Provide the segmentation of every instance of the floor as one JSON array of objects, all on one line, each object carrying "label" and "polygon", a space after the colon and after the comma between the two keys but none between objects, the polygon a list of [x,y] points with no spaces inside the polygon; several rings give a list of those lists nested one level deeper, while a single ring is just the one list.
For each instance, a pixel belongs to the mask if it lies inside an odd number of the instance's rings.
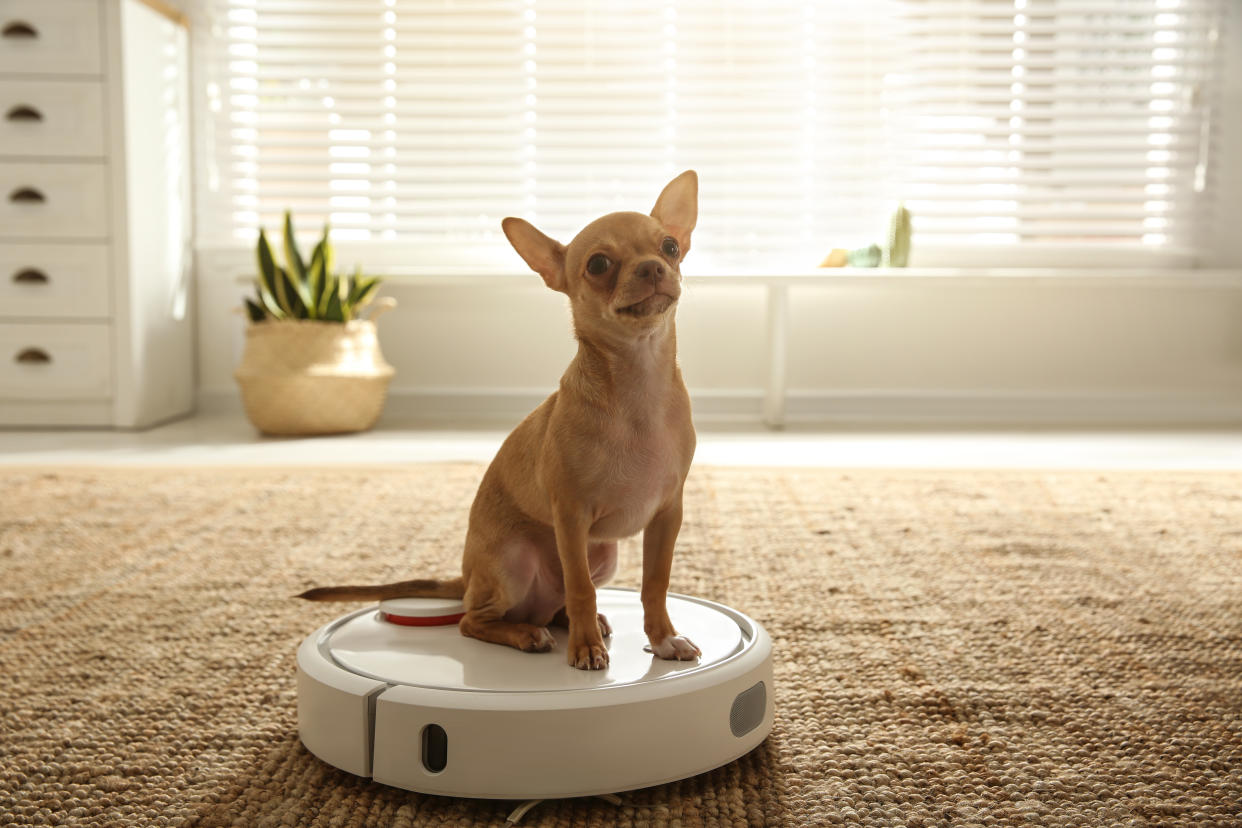
[{"label": "floor", "polygon": [[[700,427],[696,463],[716,465],[925,468],[1063,468],[1242,469],[1242,431],[897,431],[863,431],[791,429],[775,432],[758,427]],[[141,432],[0,430],[0,466],[80,465],[212,465],[317,466],[491,460],[506,432],[486,425],[449,429],[427,425],[389,426],[363,434],[314,438],[261,438],[238,413],[205,414]]]}]

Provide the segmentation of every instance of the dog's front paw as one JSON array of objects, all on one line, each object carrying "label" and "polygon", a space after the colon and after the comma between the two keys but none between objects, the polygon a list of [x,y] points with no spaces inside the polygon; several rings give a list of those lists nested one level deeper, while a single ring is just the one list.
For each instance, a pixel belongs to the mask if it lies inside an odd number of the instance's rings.
[{"label": "dog's front paw", "polygon": [[598,643],[586,643],[569,647],[569,664],[577,669],[588,670],[599,670],[606,669],[609,664],[609,654],[602,642]]},{"label": "dog's front paw", "polygon": [[[603,613],[597,613],[597,621],[600,632],[601,638],[609,638],[612,634],[612,628],[606,617]],[[555,626],[568,629],[570,625],[565,608],[562,607],[554,616],[550,623]]]},{"label": "dog's front paw", "polygon": [[545,627],[534,627],[529,631],[524,631],[517,645],[518,649],[527,652],[548,652],[555,646],[555,639],[549,630]]},{"label": "dog's front paw", "polygon": [[670,635],[657,642],[652,642],[650,646],[651,652],[661,659],[687,661],[696,659],[701,656],[701,650],[683,635]]}]

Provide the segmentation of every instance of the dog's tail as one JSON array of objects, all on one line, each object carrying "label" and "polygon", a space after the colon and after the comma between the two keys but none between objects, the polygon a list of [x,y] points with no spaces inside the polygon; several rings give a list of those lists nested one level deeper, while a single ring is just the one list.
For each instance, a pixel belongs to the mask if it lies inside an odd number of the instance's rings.
[{"label": "dog's tail", "polygon": [[428,579],[411,580],[380,585],[319,587],[305,591],[295,597],[313,601],[378,601],[390,599],[411,597],[460,599],[464,597],[465,591],[463,577],[444,580]]}]

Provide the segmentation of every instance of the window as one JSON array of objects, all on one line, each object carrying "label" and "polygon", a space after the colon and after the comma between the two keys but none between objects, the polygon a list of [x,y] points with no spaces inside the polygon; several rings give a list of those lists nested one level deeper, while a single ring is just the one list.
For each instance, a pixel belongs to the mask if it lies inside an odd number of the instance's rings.
[{"label": "window", "polygon": [[510,261],[498,221],[521,214],[564,241],[596,213],[647,207],[671,174],[693,166],[702,176],[701,224],[694,245],[700,268],[811,267],[831,248],[883,240],[890,211],[902,200],[915,215],[915,247],[996,248],[1011,262],[1024,252],[1092,249],[1172,251],[1189,248],[1211,202],[1213,101],[1217,90],[1220,0],[836,0],[829,2],[694,0],[599,2],[556,0],[206,0],[197,43],[207,167],[199,175],[200,240],[210,245],[252,239],[257,225],[275,226],[287,206],[308,229],[330,220],[336,238],[408,244],[421,263]]}]

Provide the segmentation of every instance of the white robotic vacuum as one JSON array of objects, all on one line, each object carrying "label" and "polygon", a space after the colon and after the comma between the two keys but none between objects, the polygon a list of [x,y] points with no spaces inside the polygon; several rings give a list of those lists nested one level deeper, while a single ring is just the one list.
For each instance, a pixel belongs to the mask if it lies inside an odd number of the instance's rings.
[{"label": "white robotic vacuum", "polygon": [[642,606],[635,590],[600,588],[596,602],[611,624],[610,667],[601,671],[579,671],[566,664],[567,632],[553,628],[558,644],[551,652],[532,654],[463,637],[455,625],[464,610],[459,602],[418,599],[390,601],[340,617],[307,637],[298,651],[298,721],[301,740],[312,753],[333,766],[385,784],[429,794],[496,799],[546,799],[610,794],[679,780],[719,767],[749,752],[765,739],[773,726],[771,642],[761,624],[734,609],[702,599],[670,594],[667,606],[675,627],[701,647],[701,659],[685,662],[662,660],[645,651]]}]

